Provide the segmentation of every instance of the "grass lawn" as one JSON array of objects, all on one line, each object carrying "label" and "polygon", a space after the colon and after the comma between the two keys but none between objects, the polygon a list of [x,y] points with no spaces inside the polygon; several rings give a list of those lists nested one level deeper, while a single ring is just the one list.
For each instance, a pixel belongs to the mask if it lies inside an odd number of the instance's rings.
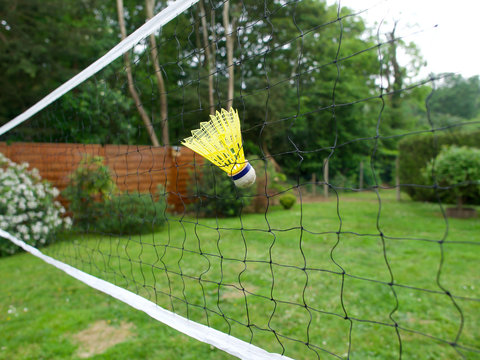
[{"label": "grass lawn", "polygon": [[[388,191],[381,191],[381,203],[374,193],[346,194],[320,202],[297,204],[289,211],[273,205],[266,214],[250,214],[231,219],[198,219],[169,216],[166,228],[154,234],[120,238],[91,234],[72,237],[42,250],[47,254],[139,294],[178,314],[211,326],[273,352],[279,352],[296,359],[323,359],[346,358],[349,353],[351,359],[397,359],[401,348],[402,359],[480,359],[480,219],[444,219],[439,205],[406,201],[396,202]],[[30,255],[22,254],[0,260],[0,359],[74,359],[87,357],[97,359],[227,359],[231,357],[225,353],[193,340],[106,295],[91,289]],[[92,350],[93,344],[106,347]]]}]

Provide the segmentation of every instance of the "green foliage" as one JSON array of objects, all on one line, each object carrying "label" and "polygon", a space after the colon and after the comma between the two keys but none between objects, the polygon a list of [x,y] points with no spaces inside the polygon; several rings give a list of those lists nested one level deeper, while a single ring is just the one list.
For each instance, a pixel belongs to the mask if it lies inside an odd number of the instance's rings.
[{"label": "green foliage", "polygon": [[480,90],[480,78],[478,75],[466,79],[459,75],[450,74],[438,88],[433,93],[429,103],[431,110],[436,113],[444,114],[465,119],[472,119],[480,114],[480,102],[479,98]]},{"label": "green foliage", "polygon": [[[60,192],[49,183],[41,179],[37,169],[28,170],[28,163],[18,164],[13,162],[0,153],[0,228],[32,246],[39,247],[50,243],[55,237],[56,233],[64,228],[69,228],[71,224],[71,219],[64,216],[65,210],[61,204],[55,200]],[[0,238],[0,256],[9,255],[19,252],[21,248],[6,239]]]},{"label": "green foliage", "polygon": [[139,234],[152,231],[164,223],[164,213],[166,205],[165,199],[162,195],[162,189],[158,189],[160,194],[157,201],[151,194],[127,193],[120,193],[112,179],[109,168],[103,164],[103,158],[87,156],[81,162],[78,167],[71,175],[68,187],[64,190],[63,194],[70,203],[69,209],[73,214],[74,226],[81,231],[97,231],[116,234]]},{"label": "green foliage", "polygon": [[[244,45],[255,47],[259,36],[268,39],[260,50],[276,49],[268,56],[268,63],[249,61],[243,63],[245,88],[241,93],[255,95],[242,98],[244,110],[240,109],[240,115],[248,131],[243,134],[248,150],[261,156],[260,147],[266,148],[272,155],[285,154],[274,158],[290,178],[300,177],[310,179],[312,172],[320,173],[324,159],[330,152],[331,145],[347,143],[357,137],[368,137],[374,130],[374,123],[369,121],[379,111],[370,102],[355,102],[359,99],[371,97],[375,86],[374,75],[378,73],[379,65],[375,52],[364,52],[353,61],[332,62],[338,49],[338,26],[332,25],[316,28],[319,23],[326,24],[337,17],[336,6],[328,7],[322,2],[306,0],[300,2],[293,7],[289,6],[278,9],[278,13],[268,22],[251,23],[254,29],[249,35],[249,43]],[[360,17],[346,17],[342,20],[344,33],[339,58],[347,57],[370,46],[374,43],[364,37],[365,25]],[[356,172],[357,156],[368,154],[369,148],[368,143],[356,141],[336,151],[335,158],[329,165],[332,176],[336,171]],[[333,87],[335,86],[335,103],[356,103],[331,110]],[[313,30],[300,37],[301,30]],[[257,16],[252,7],[251,20]],[[294,74],[299,74],[298,78],[290,79]],[[300,165],[299,149],[303,160]],[[268,92],[255,90],[267,88]],[[271,36],[272,27],[276,36]],[[257,126],[265,122],[264,127]],[[295,24],[290,20],[295,17]]]},{"label": "green foliage", "polygon": [[[400,184],[421,185],[433,186],[433,182],[432,178],[426,179],[423,174],[422,171],[432,159],[436,157],[440,149],[444,146],[452,145],[479,148],[480,130],[469,131],[434,133],[403,138],[399,143],[400,179]],[[412,199],[422,201],[437,201],[434,190],[423,188],[416,186],[405,186],[401,189],[406,192]],[[480,203],[480,198],[472,193],[467,195],[465,199],[465,203]],[[442,196],[445,201],[454,201],[451,197],[447,200],[447,194],[443,192]]]},{"label": "green foliage", "polygon": [[293,207],[296,202],[296,196],[290,193],[287,193],[281,196],[279,201],[283,208],[287,210]]},{"label": "green foliage", "polygon": [[187,209],[194,212],[202,217],[228,217],[237,216],[249,206],[252,201],[255,186],[245,189],[240,189],[235,186],[232,179],[223,171],[208,163],[197,168],[195,172],[191,174],[191,180],[189,186],[189,193],[195,195],[194,202],[188,205]]},{"label": "green foliage", "polygon": [[117,190],[116,186],[111,177],[110,170],[107,166],[103,164],[103,158],[99,156],[94,157],[87,155],[81,161],[79,165],[70,176],[68,187],[61,193],[69,202],[69,209],[74,215],[74,221],[75,225],[81,228],[86,228],[91,224],[92,220],[102,217],[101,213],[102,209],[97,203],[103,203],[111,198]]},{"label": "green foliage", "polygon": [[464,199],[468,197],[480,200],[480,149],[465,147],[451,146],[449,147],[444,147],[436,157],[430,161],[422,172],[424,177],[429,181],[434,176],[439,186],[444,187],[451,187],[450,191],[454,193],[456,198],[458,207],[461,208]]},{"label": "green foliage", "polygon": [[[106,144],[128,144],[138,138],[140,125],[136,122],[134,102],[121,91],[123,90],[103,79],[96,81],[87,81],[79,86],[75,92],[67,92],[58,102],[58,108],[46,121],[55,122],[55,126],[45,129],[44,123],[38,121],[30,124],[31,128],[41,127],[43,131],[30,133],[27,138],[33,141],[44,139],[47,134],[55,139],[60,139],[64,142]],[[107,77],[109,71],[105,70],[102,74]]]},{"label": "green foliage", "polygon": [[102,55],[118,42],[118,31],[114,23],[115,8],[99,0],[86,0],[82,1],[68,0],[19,0],[14,2],[2,1],[0,8],[2,23],[0,30],[0,86],[2,93],[0,100],[0,125],[11,119],[69,79]]},{"label": "green foliage", "polygon": [[[96,203],[97,211],[100,215],[96,220],[94,229],[103,233],[128,235],[148,233],[153,232],[166,222],[164,215],[166,208],[165,198],[159,195],[157,200],[149,194],[131,193],[125,193],[113,196],[102,203]],[[163,190],[159,189],[159,193],[161,194]]]}]

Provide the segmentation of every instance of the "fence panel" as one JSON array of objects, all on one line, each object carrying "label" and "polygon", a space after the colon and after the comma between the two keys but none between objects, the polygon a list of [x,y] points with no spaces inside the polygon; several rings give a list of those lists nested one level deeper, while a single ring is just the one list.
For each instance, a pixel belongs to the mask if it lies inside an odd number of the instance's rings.
[{"label": "fence panel", "polygon": [[113,179],[118,187],[122,191],[148,193],[157,193],[160,184],[168,194],[167,201],[174,211],[183,211],[185,203],[189,202],[188,191],[189,176],[194,169],[194,160],[198,163],[202,161],[199,157],[194,158],[194,152],[184,147],[167,148],[163,147],[157,148],[149,146],[123,145],[75,144],[61,143],[16,143],[8,144],[0,141],[0,152],[16,163],[28,162],[30,168],[37,168],[42,178],[50,182],[61,191],[65,189],[68,184],[69,176],[78,166],[84,155],[103,156],[106,165],[110,168]]}]

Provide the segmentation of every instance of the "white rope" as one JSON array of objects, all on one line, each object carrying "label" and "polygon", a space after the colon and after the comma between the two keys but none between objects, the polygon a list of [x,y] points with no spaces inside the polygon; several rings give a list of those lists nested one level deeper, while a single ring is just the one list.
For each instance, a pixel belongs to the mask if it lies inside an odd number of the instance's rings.
[{"label": "white rope", "polygon": [[144,312],[153,318],[193,338],[213,346],[241,359],[252,360],[293,360],[279,354],[270,353],[256,346],[214,329],[187,319],[181,316],[171,312],[140,296],[106,281],[86,273],[62,262],[45,255],[40,251],[1,229],[0,230],[0,236],[9,240],[26,251],[63,271],[69,275],[81,281],[89,286],[115,298],[135,308]]},{"label": "white rope", "polygon": [[79,73],[63,84],[25,111],[7,123],[0,127],[0,136],[22,123],[78,85],[102,69],[134,46],[141,40],[148,36],[190,7],[200,0],[177,0],[159,13],[114,47],[110,51]]}]

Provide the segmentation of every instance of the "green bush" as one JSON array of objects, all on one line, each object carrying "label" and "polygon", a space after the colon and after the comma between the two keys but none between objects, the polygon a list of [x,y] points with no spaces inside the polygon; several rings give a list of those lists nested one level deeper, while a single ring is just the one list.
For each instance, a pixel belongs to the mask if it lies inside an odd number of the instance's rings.
[{"label": "green bush", "polygon": [[188,190],[190,194],[194,194],[193,202],[186,206],[188,211],[193,211],[200,216],[205,217],[227,217],[238,216],[245,208],[249,206],[252,200],[255,186],[245,189],[240,189],[235,186],[232,179],[224,172],[209,163],[207,163],[197,168],[195,172],[191,174]]},{"label": "green bush", "polygon": [[81,231],[95,231],[112,234],[127,234],[131,235],[152,232],[165,222],[164,212],[166,208],[166,203],[161,186],[158,190],[159,194],[120,193],[112,180],[109,168],[103,164],[103,157],[85,157],[77,168],[71,175],[68,187],[64,190],[63,194],[70,203],[70,210],[73,214],[73,220],[75,228]]},{"label": "green bush", "polygon": [[296,198],[293,194],[289,193],[288,193],[281,196],[279,202],[280,200],[280,203],[284,209],[289,209],[293,207],[293,206],[296,202]]},{"label": "green bush", "polygon": [[[432,186],[432,181],[425,178],[422,171],[427,165],[437,154],[442,146],[455,145],[479,148],[480,144],[478,140],[480,137],[480,131],[476,130],[469,132],[456,132],[432,133],[407,137],[399,142],[400,183],[411,186],[403,186],[402,190],[409,194],[413,200],[422,201],[437,201],[435,193],[433,189],[424,188],[414,185],[423,185]],[[464,199],[468,203],[480,204],[480,197],[472,195]],[[448,196],[447,192],[443,192],[444,201]]]},{"label": "green bush", "polygon": [[449,197],[445,199],[448,202],[457,202],[457,207],[461,208],[465,200],[470,197],[480,198],[480,149],[465,147],[449,146],[451,147],[444,147],[434,160],[430,161],[424,169],[423,172],[425,178],[432,180],[432,174],[434,174],[436,181],[440,187],[452,187],[446,192],[453,196],[453,198]]},{"label": "green bush", "polygon": [[117,191],[116,186],[112,179],[109,168],[103,164],[103,158],[99,156],[94,157],[87,155],[81,161],[78,167],[69,175],[69,184],[62,194],[69,202],[69,210],[73,213],[75,226],[84,229],[88,228],[91,224],[93,220],[102,217],[102,207],[98,205],[111,198]]},{"label": "green bush", "polygon": [[[71,227],[71,218],[64,216],[65,210],[61,204],[55,200],[59,193],[57,189],[47,182],[42,180],[37,169],[28,170],[28,163],[18,164],[13,162],[0,153],[0,228],[28,244],[37,247],[50,243],[54,238],[57,231]],[[22,249],[6,239],[0,238],[0,256],[10,255],[18,252]]]},{"label": "green bush", "polygon": [[96,230],[104,233],[123,234],[139,234],[153,232],[166,222],[164,214],[166,207],[164,197],[160,196],[157,201],[150,194],[130,193],[125,193],[113,196],[102,203],[97,203],[97,213],[102,214],[96,220]]}]

